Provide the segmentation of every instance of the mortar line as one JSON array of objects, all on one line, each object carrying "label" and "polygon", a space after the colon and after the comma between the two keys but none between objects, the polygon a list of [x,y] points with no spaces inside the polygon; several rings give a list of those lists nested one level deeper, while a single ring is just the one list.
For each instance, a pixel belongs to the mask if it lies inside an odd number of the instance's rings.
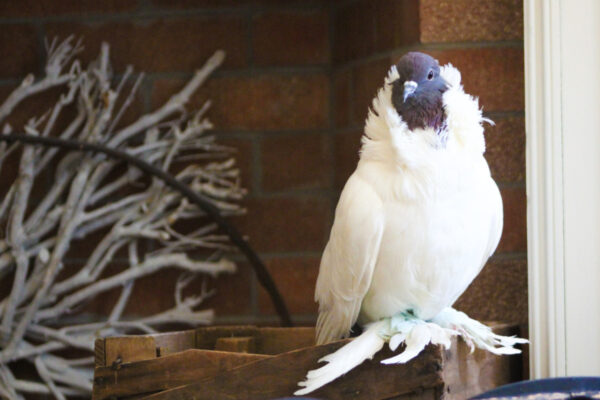
[{"label": "mortar line", "polygon": [[193,17],[246,16],[256,12],[279,11],[309,12],[323,9],[323,4],[297,1],[296,3],[276,4],[257,6],[245,5],[238,7],[190,8],[174,9],[155,7],[150,7],[144,2],[138,3],[137,7],[130,11],[112,12],[101,12],[85,14],[69,13],[58,15],[18,16],[12,17],[0,17],[0,25],[9,25],[29,23],[38,21],[42,23],[69,22],[81,23],[100,22],[145,22],[152,19],[177,19]]},{"label": "mortar line", "polygon": [[244,198],[254,200],[259,200],[288,199],[293,198],[301,200],[321,200],[326,199],[338,192],[336,190],[329,188],[317,188],[315,189],[289,189],[284,191],[262,192],[258,194],[249,194]]},{"label": "mortar line", "polygon": [[411,51],[428,51],[451,50],[485,49],[490,48],[496,49],[507,48],[514,48],[523,49],[523,41],[481,41],[479,42],[460,42],[438,43],[415,43],[407,45],[399,46],[395,48],[380,52],[373,53],[353,60],[347,60],[336,65],[336,68],[343,70],[366,64],[371,62],[393,57]]}]

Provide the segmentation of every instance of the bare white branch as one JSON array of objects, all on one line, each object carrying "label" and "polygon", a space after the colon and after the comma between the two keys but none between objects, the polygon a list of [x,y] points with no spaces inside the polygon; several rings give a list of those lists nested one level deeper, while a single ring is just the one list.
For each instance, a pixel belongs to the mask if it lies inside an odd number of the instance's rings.
[{"label": "bare white branch", "polygon": [[[215,225],[203,219],[192,232],[180,231],[181,223],[205,216],[203,211],[188,202],[185,197],[156,179],[142,179],[141,171],[101,155],[28,145],[0,143],[0,168],[11,153],[22,147],[18,175],[0,204],[0,228],[8,233],[0,241],[0,278],[12,279],[12,290],[0,299],[0,397],[19,400],[31,394],[49,395],[59,400],[73,396],[88,396],[92,388],[92,357],[79,355],[81,351],[92,354],[95,337],[139,332],[154,333],[163,325],[175,322],[194,326],[211,323],[214,311],[197,309],[213,293],[203,280],[202,292],[185,298],[184,290],[192,280],[201,276],[235,272],[236,265],[221,255],[232,248],[226,237],[218,233]],[[224,60],[224,52],[217,51],[182,89],[160,107],[120,130],[117,126],[133,102],[143,79],[142,73],[130,84],[133,71],[129,66],[114,88],[108,44],[102,44],[99,57],[84,70],[74,58],[82,49],[81,43],[71,38],[46,42],[48,57],[44,76],[38,79],[29,74],[0,106],[0,123],[23,101],[35,94],[57,87],[63,90],[52,107],[32,116],[24,129],[27,134],[102,143],[129,153],[165,171],[175,162],[187,158],[190,164],[175,177],[213,202],[224,215],[242,213],[238,201],[246,192],[239,186],[239,172],[232,161],[224,158],[233,151],[216,143],[214,136],[206,133],[213,125],[204,117],[211,103],[207,101],[198,111],[187,113],[185,107],[192,95]],[[183,272],[174,289],[175,307],[149,316],[126,315],[136,280],[168,268],[178,269]],[[109,315],[103,317],[76,314],[83,305],[112,289],[121,289]],[[40,382],[16,379],[10,368],[14,360],[28,361],[37,371]],[[70,249],[79,248],[84,241],[91,249],[84,259],[68,259]],[[57,123],[67,105],[76,105],[77,113],[65,125]],[[37,187],[38,178],[54,174],[52,185],[44,191]],[[185,252],[198,249],[209,250],[208,259],[194,259]],[[66,274],[60,274],[65,263],[78,267]],[[78,349],[77,359],[65,355],[67,349]],[[3,130],[6,135],[15,129],[6,123]]]},{"label": "bare white branch", "polygon": [[56,399],[61,400],[66,400],[65,396],[59,391],[51,377],[49,372],[43,360],[42,356],[36,357],[34,362],[38,373],[48,388],[50,392]]},{"label": "bare white branch", "polygon": [[75,61],[68,72],[63,73],[63,71],[74,55],[80,52],[81,48],[78,44],[72,45],[72,37],[69,37],[60,44],[56,49],[51,48],[49,52],[46,68],[46,76],[38,82],[34,83],[34,76],[31,74],[26,77],[18,88],[13,91],[0,107],[0,123],[6,118],[22,100],[35,94],[66,83],[73,79],[79,71],[79,63]]}]

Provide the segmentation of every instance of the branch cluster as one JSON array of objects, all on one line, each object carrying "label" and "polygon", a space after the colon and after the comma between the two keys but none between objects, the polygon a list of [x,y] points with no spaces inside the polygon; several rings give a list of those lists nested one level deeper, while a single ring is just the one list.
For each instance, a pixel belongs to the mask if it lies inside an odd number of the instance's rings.
[{"label": "branch cluster", "polygon": [[[0,278],[12,280],[12,290],[0,300],[0,396],[19,400],[29,393],[51,394],[58,399],[79,395],[88,396],[91,390],[92,356],[74,359],[65,357],[63,350],[75,348],[91,353],[95,337],[132,332],[154,332],[162,325],[169,323],[205,324],[211,321],[212,310],[197,310],[197,306],[212,292],[205,288],[198,296],[184,297],[184,289],[199,273],[212,275],[235,272],[235,265],[221,255],[232,248],[225,237],[217,233],[215,225],[202,219],[204,213],[181,194],[154,178],[145,183],[141,171],[99,154],[76,152],[65,153],[53,148],[0,143],[0,169],[6,165],[11,154],[20,154],[18,175],[0,203],[0,223],[4,224],[6,235],[0,241]],[[18,104],[34,95],[59,87],[63,92],[50,110],[29,120],[23,128],[25,134],[101,144],[124,151],[165,171],[174,170],[177,165],[183,165],[176,174],[177,179],[205,197],[225,216],[243,212],[237,201],[244,195],[229,148],[216,144],[214,136],[206,134],[212,125],[204,116],[210,104],[206,103],[192,115],[184,108],[190,97],[223,61],[224,52],[216,52],[181,90],[159,108],[122,128],[120,122],[132,103],[143,79],[142,73],[136,77],[130,67],[119,78],[113,76],[109,61],[109,45],[103,44],[98,58],[84,70],[76,57],[82,45],[71,37],[61,42],[55,40],[47,45],[48,58],[44,76],[37,80],[29,74],[0,106],[0,121],[4,135],[14,130],[6,121]],[[124,314],[136,280],[167,268],[177,268],[183,272],[175,288],[173,308],[148,317],[127,318]],[[67,317],[83,304],[114,289],[120,293],[109,315],[101,320],[83,323]],[[92,252],[73,274],[61,274],[67,253],[73,244],[93,234],[95,238]],[[17,379],[10,365],[17,360],[29,361],[39,374],[39,382]],[[40,195],[34,187],[50,170],[54,173],[51,187]],[[115,272],[108,266],[122,253],[127,267]],[[190,257],[190,250],[203,249],[207,256],[201,259]],[[183,231],[181,226],[198,224],[191,232]],[[77,110],[66,124],[61,121],[70,116],[66,110]]]}]

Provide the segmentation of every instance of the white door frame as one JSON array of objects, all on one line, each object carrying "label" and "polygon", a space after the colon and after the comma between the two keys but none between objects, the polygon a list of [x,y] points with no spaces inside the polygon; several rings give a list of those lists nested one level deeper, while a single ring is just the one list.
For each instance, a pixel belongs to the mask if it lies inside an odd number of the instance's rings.
[{"label": "white door frame", "polygon": [[526,137],[527,180],[528,256],[530,359],[531,378],[571,375],[600,375],[600,0],[524,0],[525,33]]}]

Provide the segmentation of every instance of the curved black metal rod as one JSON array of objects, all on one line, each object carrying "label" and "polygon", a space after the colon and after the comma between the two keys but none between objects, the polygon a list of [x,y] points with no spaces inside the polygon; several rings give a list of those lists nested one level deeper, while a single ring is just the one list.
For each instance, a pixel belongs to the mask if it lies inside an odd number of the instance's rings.
[{"label": "curved black metal rod", "polygon": [[112,158],[127,162],[146,173],[159,178],[169,186],[178,191],[208,214],[211,219],[217,224],[219,228],[227,234],[232,243],[236,245],[247,258],[254,270],[260,283],[268,293],[279,316],[283,326],[292,326],[290,316],[284,301],[265,266],[251,247],[243,238],[237,229],[222,216],[217,208],[203,196],[191,190],[188,186],[180,182],[170,174],[158,168],[123,151],[93,143],[87,143],[74,140],[66,140],[50,137],[43,137],[24,134],[0,134],[0,140],[8,143],[19,142],[50,147],[57,147],[70,150],[105,154]]}]

